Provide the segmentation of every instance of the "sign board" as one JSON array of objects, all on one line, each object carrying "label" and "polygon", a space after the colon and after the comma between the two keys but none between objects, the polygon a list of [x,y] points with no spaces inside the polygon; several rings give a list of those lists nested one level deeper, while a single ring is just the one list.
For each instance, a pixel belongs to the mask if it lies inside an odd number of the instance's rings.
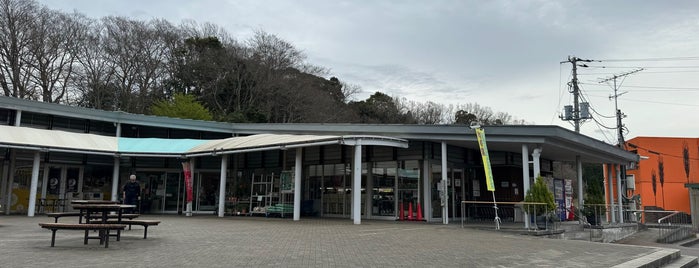
[{"label": "sign board", "polygon": [[294,172],[292,171],[282,171],[280,175],[280,191],[283,193],[293,193],[294,189]]}]

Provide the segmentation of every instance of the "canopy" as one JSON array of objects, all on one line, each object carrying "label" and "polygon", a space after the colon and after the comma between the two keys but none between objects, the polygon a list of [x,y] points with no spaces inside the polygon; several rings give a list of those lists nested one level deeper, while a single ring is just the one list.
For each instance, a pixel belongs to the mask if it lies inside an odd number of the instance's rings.
[{"label": "canopy", "polygon": [[263,134],[214,140],[180,139],[146,138],[129,138],[105,136],[56,130],[47,130],[23,127],[5,126],[0,125],[0,147],[17,148],[35,150],[111,155],[123,155],[165,157],[188,157],[208,155],[240,153],[245,152],[336,144],[345,145],[375,145],[408,148],[407,140],[388,137],[367,135],[361,136],[307,135],[275,134]]}]

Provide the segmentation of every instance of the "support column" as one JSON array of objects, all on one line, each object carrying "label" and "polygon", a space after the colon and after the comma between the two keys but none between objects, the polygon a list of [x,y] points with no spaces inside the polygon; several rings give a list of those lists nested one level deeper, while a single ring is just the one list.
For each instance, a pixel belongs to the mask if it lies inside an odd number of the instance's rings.
[{"label": "support column", "polygon": [[540,171],[540,157],[542,149],[540,148],[535,148],[532,153],[533,161],[534,178],[536,179],[537,177],[541,176]]},{"label": "support column", "polygon": [[[528,147],[526,144],[522,144],[522,171],[523,177],[522,181],[523,189],[523,195],[522,200],[523,200],[530,188],[529,165],[529,156]],[[529,225],[529,214],[526,212],[524,212],[524,226],[528,231]]]},{"label": "support column", "polygon": [[226,187],[226,183],[228,164],[229,155],[223,155],[221,160],[220,177],[219,195],[218,206],[218,217],[224,217],[225,213],[225,207]]},{"label": "support column", "polygon": [[12,190],[14,182],[14,177],[16,161],[16,149],[10,149],[10,162],[9,167],[7,173],[8,174],[6,191],[5,200],[5,208],[4,210],[6,215],[9,215],[11,210],[11,204]]},{"label": "support column", "polygon": [[295,158],[294,179],[294,210],[293,221],[299,221],[301,212],[300,208],[301,204],[301,194],[302,158],[302,148],[296,148]]},{"label": "support column", "polygon": [[441,194],[442,210],[442,220],[443,224],[449,224],[448,205],[448,185],[447,162],[447,146],[446,142],[441,142],[441,168],[442,180],[441,178],[442,185],[442,189],[440,189]]},{"label": "support column", "polygon": [[610,210],[609,212],[611,216],[611,223],[616,223],[616,217],[614,205],[614,200],[613,173],[613,165],[611,164],[607,164],[606,166],[605,164],[607,171],[607,185],[608,190],[609,202],[609,206]]},{"label": "support column", "polygon": [[120,160],[118,157],[114,157],[113,166],[112,184],[111,197],[111,201],[116,201],[118,200],[118,196],[120,196],[118,192],[119,184],[119,176]]},{"label": "support column", "polygon": [[583,183],[582,172],[582,166],[581,157],[578,155],[576,155],[576,171],[578,183],[578,207],[581,211],[584,207]]},{"label": "support column", "polygon": [[353,195],[352,202],[353,200],[352,210],[353,224],[361,224],[361,170],[362,154],[362,150],[361,139],[358,139],[355,146],[354,151],[354,159],[352,167],[353,173],[352,171],[353,178],[352,197]]},{"label": "support column", "polygon": [[34,216],[35,212],[38,181],[40,162],[40,151],[36,151],[34,155],[32,170],[30,189],[29,197],[28,212],[27,216],[32,217]]},{"label": "support column", "polygon": [[[15,167],[16,159],[16,149],[10,149],[10,163],[7,174],[6,192],[5,199],[5,208],[4,210],[6,215],[9,215],[11,210],[12,190],[14,182]],[[19,127],[21,124],[22,110],[16,110],[14,126]]]},{"label": "support column", "polygon": [[428,222],[433,218],[432,204],[431,195],[431,180],[430,182],[431,175],[430,164],[427,156],[423,156],[423,166],[421,172],[422,176],[423,188],[423,206],[424,212],[423,210],[425,220]]},{"label": "support column", "polygon": [[616,169],[615,169],[617,180],[617,192],[618,212],[618,216],[619,218],[618,223],[624,223],[623,215],[622,198],[621,180],[620,165],[616,165]]}]

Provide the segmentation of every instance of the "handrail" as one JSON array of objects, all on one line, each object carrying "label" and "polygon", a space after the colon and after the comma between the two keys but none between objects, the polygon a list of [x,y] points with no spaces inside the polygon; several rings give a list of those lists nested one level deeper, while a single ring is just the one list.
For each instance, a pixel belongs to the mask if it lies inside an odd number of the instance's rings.
[{"label": "handrail", "polygon": [[[680,214],[680,211],[674,211],[673,213],[667,216],[663,217],[657,220],[658,224],[661,224],[663,220],[666,220],[671,217],[675,215]],[[668,225],[672,225],[671,222],[668,222]],[[669,212],[671,211],[666,211]]]}]

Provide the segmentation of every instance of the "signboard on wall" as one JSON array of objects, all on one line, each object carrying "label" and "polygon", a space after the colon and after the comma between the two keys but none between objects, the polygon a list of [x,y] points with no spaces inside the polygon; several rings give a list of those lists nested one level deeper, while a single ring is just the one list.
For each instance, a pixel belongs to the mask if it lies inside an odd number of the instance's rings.
[{"label": "signboard on wall", "polygon": [[280,175],[280,191],[283,193],[292,193],[294,190],[294,172],[292,171],[282,171]]}]

